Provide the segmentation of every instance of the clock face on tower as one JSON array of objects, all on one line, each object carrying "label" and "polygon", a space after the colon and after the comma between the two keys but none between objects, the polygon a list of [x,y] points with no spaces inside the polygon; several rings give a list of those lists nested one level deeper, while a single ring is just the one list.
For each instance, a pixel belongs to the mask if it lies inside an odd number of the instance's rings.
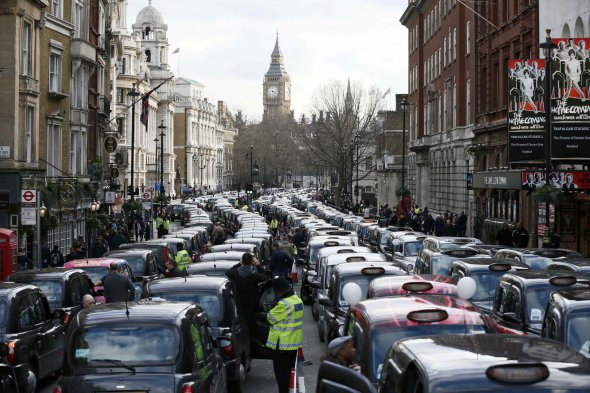
[{"label": "clock face on tower", "polygon": [[268,88],[267,93],[268,97],[272,98],[276,98],[278,96],[279,92],[278,87],[274,86],[272,86]]}]

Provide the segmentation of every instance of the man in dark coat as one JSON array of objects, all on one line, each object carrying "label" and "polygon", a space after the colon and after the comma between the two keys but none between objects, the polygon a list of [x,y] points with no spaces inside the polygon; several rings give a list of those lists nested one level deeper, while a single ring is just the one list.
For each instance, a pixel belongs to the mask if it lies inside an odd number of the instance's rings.
[{"label": "man in dark coat", "polygon": [[342,337],[337,337],[330,342],[326,351],[321,357],[321,361],[328,361],[347,367],[351,368],[359,373],[361,370],[360,366],[355,363],[356,351],[353,344],[353,340],[351,336],[344,336]]},{"label": "man in dark coat", "polygon": [[64,263],[65,263],[65,259],[63,255],[59,249],[59,245],[58,244],[54,244],[53,249],[48,260],[48,265],[52,267],[63,267]]},{"label": "man in dark coat", "polygon": [[462,237],[464,237],[466,234],[467,221],[467,217],[464,212],[463,213],[462,211],[457,220],[457,226],[456,224],[457,230],[457,236]]},{"label": "man in dark coat", "polygon": [[508,227],[507,223],[505,222],[501,225],[501,229],[497,232],[496,236],[496,240],[497,244],[508,247],[512,247],[513,245],[512,234]]},{"label": "man in dark coat", "polygon": [[291,275],[293,260],[285,251],[281,249],[276,242],[272,244],[272,250],[273,250],[270,263],[271,278],[281,277],[289,280],[291,279]]},{"label": "man in dark coat", "polygon": [[234,283],[236,292],[236,298],[241,309],[247,317],[253,315],[258,305],[259,299],[259,289],[258,284],[268,279],[258,260],[249,253],[244,253],[239,263],[235,265],[226,272],[226,276]]},{"label": "man in dark coat", "polygon": [[134,299],[135,294],[135,288],[128,277],[118,272],[118,266],[116,262],[112,262],[110,265],[110,272],[105,278],[103,284],[106,303],[123,302]]},{"label": "man in dark coat", "polygon": [[524,228],[521,222],[518,222],[515,229],[512,234],[512,239],[515,246],[520,248],[524,248],[528,247],[529,239],[529,235],[528,231]]}]

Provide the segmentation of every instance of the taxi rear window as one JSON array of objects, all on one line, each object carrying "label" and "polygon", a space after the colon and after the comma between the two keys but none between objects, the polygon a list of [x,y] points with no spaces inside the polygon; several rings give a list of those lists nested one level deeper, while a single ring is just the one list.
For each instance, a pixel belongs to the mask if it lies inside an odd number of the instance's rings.
[{"label": "taxi rear window", "polygon": [[78,267],[81,269],[85,270],[88,274],[93,283],[95,283],[98,281],[102,281],[104,278],[109,272],[109,267],[107,266],[99,266],[97,267]]},{"label": "taxi rear window", "polygon": [[63,298],[64,290],[63,285],[59,281],[53,280],[36,280],[31,283],[40,288],[47,298],[47,299],[50,304],[61,303]]},{"label": "taxi rear window", "polygon": [[168,301],[188,302],[197,304],[201,306],[207,314],[210,321],[219,321],[223,316],[223,301],[219,295],[205,292],[174,292],[160,293],[151,291],[150,296],[162,298]]},{"label": "taxi rear window", "polygon": [[104,367],[111,368],[116,367],[118,362],[128,366],[135,365],[141,366],[174,364],[178,355],[179,350],[178,335],[176,330],[173,326],[157,324],[143,325],[132,325],[127,322],[123,325],[105,325],[90,327],[76,332],[71,342],[73,346],[70,351],[73,364],[79,366]]}]

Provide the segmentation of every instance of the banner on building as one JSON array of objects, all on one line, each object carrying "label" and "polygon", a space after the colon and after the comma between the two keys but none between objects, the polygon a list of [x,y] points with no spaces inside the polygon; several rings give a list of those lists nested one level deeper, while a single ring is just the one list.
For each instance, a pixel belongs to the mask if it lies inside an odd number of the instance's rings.
[{"label": "banner on building", "polygon": [[[551,171],[549,175],[549,183],[552,187],[570,191],[575,190],[590,189],[590,171]],[[522,189],[527,190],[533,190],[545,185],[545,171],[522,171]]]},{"label": "banner on building", "polygon": [[544,161],[544,136],[545,122],[544,91],[543,86],[545,75],[545,61],[540,59],[515,59],[508,61],[507,67],[508,89],[508,136],[509,159],[510,163],[539,162]]},{"label": "banner on building", "polygon": [[588,124],[590,120],[590,58],[588,48],[590,44],[590,38],[556,38],[552,40],[556,47],[551,53],[550,63],[552,78],[551,100],[552,112],[551,155],[552,159],[590,160],[590,128]]}]

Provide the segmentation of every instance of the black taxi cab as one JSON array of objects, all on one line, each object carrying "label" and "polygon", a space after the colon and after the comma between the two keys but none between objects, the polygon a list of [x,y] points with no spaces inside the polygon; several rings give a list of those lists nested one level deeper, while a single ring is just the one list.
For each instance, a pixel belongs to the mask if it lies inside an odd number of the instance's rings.
[{"label": "black taxi cab", "polygon": [[555,260],[548,265],[545,270],[550,271],[569,271],[585,273],[590,273],[590,258],[579,258],[581,259],[574,258],[576,259],[559,260]]},{"label": "black taxi cab", "polygon": [[35,392],[38,381],[60,370],[64,351],[64,327],[57,319],[63,319],[63,311],[57,310],[52,313],[46,297],[39,287],[27,284],[13,283],[0,283],[0,342],[5,343],[8,349],[0,360],[14,369],[19,387],[22,392]]},{"label": "black taxi cab", "polygon": [[570,260],[582,258],[580,254],[574,251],[566,249],[539,249],[517,248],[510,249],[500,249],[495,253],[494,257],[500,259],[513,259],[526,264],[533,270],[541,270],[546,269],[548,265],[554,261],[565,260]]},{"label": "black taxi cab", "polygon": [[147,283],[142,292],[142,298],[159,298],[169,301],[178,301],[196,303],[206,312],[212,332],[212,338],[218,341],[220,349],[226,368],[228,390],[232,392],[239,392],[241,383],[245,380],[245,374],[250,365],[249,335],[247,322],[243,314],[238,311],[233,286],[228,279],[220,277],[193,276],[185,278],[173,278],[158,280]]},{"label": "black taxi cab", "polygon": [[405,271],[397,267],[392,266],[391,262],[351,262],[337,265],[330,279],[330,283],[328,287],[327,296],[319,295],[318,300],[318,311],[319,317],[317,323],[320,340],[329,343],[333,338],[338,336],[339,329],[344,323],[344,319],[351,304],[365,299],[371,281],[380,277],[398,276],[405,275]]},{"label": "black taxi cab", "polygon": [[415,273],[420,274],[448,275],[450,266],[453,261],[459,258],[489,258],[488,254],[470,246],[455,246],[457,247],[446,250],[423,249],[419,254],[415,261]]},{"label": "black taxi cab", "polygon": [[394,296],[400,296],[414,294],[434,294],[456,296],[458,295],[457,288],[458,279],[456,278],[444,275],[427,275],[409,274],[411,275],[380,277],[372,280],[367,291],[367,298],[376,298]]},{"label": "black taxi cab", "polygon": [[158,264],[157,256],[155,250],[141,249],[128,249],[126,250],[116,250],[109,252],[104,255],[106,257],[116,258],[125,260],[131,268],[134,278],[137,282],[142,284],[145,282],[158,278],[161,274],[161,269]]},{"label": "black taxi cab", "polygon": [[187,265],[186,269],[187,275],[200,275],[211,276],[226,277],[226,272],[238,263],[237,261],[219,260],[221,261],[200,262]]},{"label": "black taxi cab", "polygon": [[490,334],[465,336],[453,335],[412,338],[396,342],[387,353],[380,383],[380,392],[435,392],[448,393],[460,391],[471,392],[489,392],[498,391],[535,393],[540,392],[580,392],[587,391],[590,381],[590,363],[579,354],[559,343],[534,337]]},{"label": "black taxi cab", "polygon": [[571,288],[561,290],[551,293],[544,317],[541,336],[562,342],[569,347],[578,351],[587,357],[590,357],[590,288]]},{"label": "black taxi cab", "polygon": [[466,335],[495,332],[494,326],[479,309],[468,301],[457,297],[444,295],[411,295],[405,296],[371,299],[364,300],[351,306],[345,321],[344,333],[352,336],[357,358],[355,362],[361,366],[361,372],[375,385],[379,380],[384,364],[383,360],[391,344],[403,338],[436,334],[456,334],[460,333]]},{"label": "black taxi cab", "polygon": [[80,305],[83,296],[87,294],[94,295],[93,285],[88,273],[81,269],[45,268],[47,269],[37,269],[26,271],[15,272],[8,277],[7,281],[30,284],[37,286],[42,290],[46,297],[50,307],[51,312],[59,308],[64,311],[63,323],[67,324],[69,317],[70,310],[75,307]]},{"label": "black taxi cab", "polygon": [[552,292],[570,287],[588,287],[588,280],[578,283],[579,274],[569,272],[558,275],[544,271],[534,270],[524,270],[520,271],[508,272],[501,277],[497,286],[491,316],[499,324],[508,329],[512,329],[520,332],[540,336],[545,310]]},{"label": "black taxi cab", "polygon": [[82,310],[70,326],[61,375],[54,389],[56,393],[130,392],[171,393],[200,392],[223,393],[226,389],[225,367],[222,359],[215,349],[215,342],[211,335],[207,315],[201,307],[191,303],[181,302],[143,301],[135,302],[98,305],[90,309]]},{"label": "black taxi cab", "polygon": [[[0,393],[19,393],[20,391],[17,382],[16,376],[13,369],[9,366],[5,364],[0,363]],[[0,356],[4,356],[3,352],[7,351],[7,347],[5,350],[0,350]]]},{"label": "black taxi cab", "polygon": [[503,275],[510,271],[527,270],[528,266],[515,260],[501,260],[487,257],[485,258],[467,258],[460,260],[454,260],[451,264],[449,270],[449,275],[458,279],[469,277],[475,281],[475,294],[470,299],[473,303],[485,312],[490,313],[495,297],[495,293],[497,285]]}]

